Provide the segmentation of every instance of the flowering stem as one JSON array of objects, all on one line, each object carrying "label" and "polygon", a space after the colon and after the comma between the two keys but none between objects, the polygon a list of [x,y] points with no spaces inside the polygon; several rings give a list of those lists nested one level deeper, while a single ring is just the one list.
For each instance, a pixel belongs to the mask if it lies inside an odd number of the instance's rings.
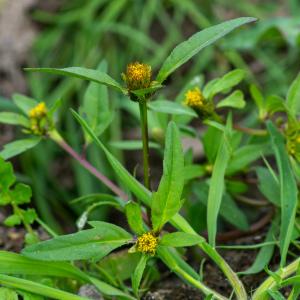
[{"label": "flowering stem", "polygon": [[145,98],[141,98],[139,102],[140,115],[141,123],[142,134],[143,152],[143,157],[144,177],[144,184],[147,189],[151,190],[150,187],[150,179],[149,158],[149,146],[148,129],[147,108],[147,103]]},{"label": "flowering stem", "polygon": [[126,194],[103,174],[99,171],[93,166],[84,158],[77,153],[71,146],[67,144],[57,131],[53,131],[49,133],[50,138],[54,141],[71,156],[82,166],[98,179],[119,197],[125,200],[125,202],[128,198]]},{"label": "flowering stem", "polygon": [[[259,286],[259,287],[255,292],[253,295],[252,299],[255,300],[265,300],[269,299],[269,297],[267,293],[267,290],[271,289],[276,288],[277,284],[274,278],[270,276]],[[290,264],[276,272],[276,273],[282,280],[286,278],[292,274],[296,272],[300,262],[300,258],[298,258]]]}]

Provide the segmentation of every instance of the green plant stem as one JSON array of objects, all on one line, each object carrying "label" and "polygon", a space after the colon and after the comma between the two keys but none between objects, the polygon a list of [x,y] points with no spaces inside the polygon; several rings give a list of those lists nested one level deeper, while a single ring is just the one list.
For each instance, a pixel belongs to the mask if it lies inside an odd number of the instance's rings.
[{"label": "green plant stem", "polygon": [[[255,292],[252,298],[252,300],[266,300],[270,298],[268,294],[267,295],[267,290],[270,289],[275,288],[277,284],[273,277],[269,276],[258,288]],[[275,273],[280,276],[281,279],[284,279],[292,274],[296,272],[300,262],[300,258],[298,258],[290,264],[284,268],[280,269]]]},{"label": "green plant stem", "polygon": [[224,300],[228,300],[228,298],[224,297],[216,292],[207,287],[198,280],[197,280],[190,275],[182,269],[180,268],[175,268],[173,271],[179,275],[181,277],[188,282],[193,286],[197,288],[202,291],[205,295],[213,295],[213,299]]},{"label": "green plant stem", "polygon": [[144,184],[147,189],[151,190],[150,185],[150,178],[149,157],[149,145],[148,128],[147,107],[147,102],[145,98],[141,99],[140,98],[139,105],[141,123],[142,140],[143,146],[143,162],[144,180]]},{"label": "green plant stem", "polygon": [[261,136],[265,136],[269,133],[265,130],[261,129],[256,129],[244,127],[242,127],[238,125],[234,125],[233,128],[238,131],[243,132],[250,135]]},{"label": "green plant stem", "polygon": [[13,209],[15,214],[19,216],[27,232],[31,234],[34,234],[34,232],[31,226],[31,225],[26,222],[25,221],[22,213],[20,209],[17,205],[13,203]]},{"label": "green plant stem", "polygon": [[39,218],[36,219],[36,220],[38,224],[44,228],[52,237],[56,237],[59,235],[53,231],[50,227]]},{"label": "green plant stem", "polygon": [[49,137],[55,142],[71,156],[76,160],[77,160],[80,165],[86,169],[98,179],[113,192],[119,197],[127,201],[128,198],[126,194],[117,186],[103,174],[99,171],[93,166],[84,158],[81,156],[69,145],[66,142],[59,134],[56,130],[49,132]]}]

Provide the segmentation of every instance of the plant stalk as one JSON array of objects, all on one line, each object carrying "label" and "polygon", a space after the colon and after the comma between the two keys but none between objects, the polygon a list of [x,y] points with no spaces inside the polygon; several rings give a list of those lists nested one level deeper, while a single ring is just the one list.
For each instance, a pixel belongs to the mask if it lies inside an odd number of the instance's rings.
[{"label": "plant stalk", "polygon": [[126,201],[127,201],[128,198],[126,194],[117,186],[103,174],[99,171],[93,166],[83,157],[78,154],[71,146],[67,144],[63,138],[61,137],[57,131],[53,131],[49,133],[50,138],[54,141],[71,156],[82,166],[98,179],[119,197]]},{"label": "plant stalk", "polygon": [[[268,294],[267,295],[267,290],[270,289],[275,288],[277,284],[273,277],[269,276],[258,288],[253,295],[252,300],[266,300],[270,298]],[[290,264],[284,268],[280,269],[275,273],[280,276],[281,279],[284,279],[292,274],[296,272],[300,262],[300,258],[298,258]]]},{"label": "plant stalk", "polygon": [[144,180],[144,184],[147,189],[151,190],[150,185],[150,178],[149,157],[149,146],[148,127],[147,106],[147,102],[145,98],[141,99],[140,98],[139,105],[141,123],[142,140],[143,146],[143,162]]}]

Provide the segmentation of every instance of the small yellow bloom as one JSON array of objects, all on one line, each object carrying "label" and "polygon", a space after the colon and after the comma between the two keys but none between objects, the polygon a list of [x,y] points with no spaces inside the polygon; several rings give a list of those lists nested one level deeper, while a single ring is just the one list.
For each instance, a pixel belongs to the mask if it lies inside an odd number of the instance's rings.
[{"label": "small yellow bloom", "polygon": [[28,112],[28,114],[30,122],[30,133],[37,135],[46,135],[46,134],[53,125],[47,114],[48,112],[45,102],[40,102]]},{"label": "small yellow bloom", "polygon": [[192,108],[199,108],[203,106],[204,102],[204,97],[201,91],[198,87],[194,87],[196,88],[187,91],[185,95],[185,97],[184,104]]},{"label": "small yellow bloom", "polygon": [[155,254],[158,243],[158,237],[156,237],[152,232],[148,232],[138,237],[136,244],[136,247],[137,251],[147,254],[153,255]]},{"label": "small yellow bloom", "polygon": [[35,107],[30,110],[28,114],[30,118],[40,118],[46,115],[47,114],[47,110],[45,102],[40,102],[40,103],[35,106]]},{"label": "small yellow bloom", "polygon": [[136,62],[127,65],[126,74],[122,73],[123,80],[126,82],[128,90],[133,90],[142,89],[150,87],[151,81],[151,74],[152,76],[151,66],[142,63]]}]

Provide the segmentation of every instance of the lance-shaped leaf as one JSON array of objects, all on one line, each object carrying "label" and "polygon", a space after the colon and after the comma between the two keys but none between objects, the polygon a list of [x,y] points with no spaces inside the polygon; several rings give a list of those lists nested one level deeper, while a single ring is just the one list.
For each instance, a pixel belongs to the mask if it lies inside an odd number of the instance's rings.
[{"label": "lance-shaped leaf", "polygon": [[132,287],[135,295],[138,296],[138,292],[139,288],[146,265],[149,258],[148,256],[144,255],[142,255],[138,264],[132,276]]},{"label": "lance-shaped leaf", "polygon": [[30,125],[29,120],[24,116],[20,114],[9,112],[0,112],[0,123],[8,124],[13,125],[20,125],[25,127],[29,127]]},{"label": "lance-shaped leaf", "polygon": [[279,133],[275,126],[270,122],[269,121],[267,125],[271,138],[272,144],[276,159],[277,165],[279,172],[280,193],[281,211],[280,241],[281,261],[281,266],[284,267],[286,260],[286,258],[294,227],[296,210],[297,208],[298,198],[297,200],[298,191],[296,182],[295,178],[293,174],[288,155],[286,150],[285,143],[283,136]]},{"label": "lance-shaped leaf", "polygon": [[145,231],[143,223],[141,207],[138,203],[130,201],[130,202],[127,203],[125,207],[125,211],[128,223],[133,232],[139,235],[143,234]]},{"label": "lance-shaped leaf", "polygon": [[205,239],[198,235],[182,232],[173,232],[175,233],[164,234],[160,241],[160,246],[180,247],[186,247],[196,245],[205,241]]},{"label": "lance-shaped leaf", "polygon": [[68,68],[61,68],[63,69],[55,68],[28,68],[24,69],[27,71],[38,72],[42,72],[60,75],[65,75],[65,76],[78,78],[106,85],[124,93],[126,93],[126,90],[116,81],[107,74],[103,72],[97,70],[85,68],[77,67],[70,67]]},{"label": "lance-shaped leaf", "polygon": [[230,149],[228,143],[228,135],[226,130],[223,135],[222,139],[213,168],[213,171],[210,183],[208,199],[207,206],[207,219],[208,237],[210,245],[215,246],[215,241],[217,230],[217,220],[221,204],[223,194],[224,190],[224,181],[225,173],[228,163],[230,156]]},{"label": "lance-shaped leaf", "polygon": [[163,226],[167,222],[178,212],[182,204],[181,197],[184,184],[184,157],[178,128],[174,122],[170,122],[166,134],[166,145],[163,164],[163,174],[157,192],[153,194],[151,211],[152,210],[152,223],[154,231],[159,231]]},{"label": "lance-shaped leaf", "polygon": [[236,28],[244,24],[255,21],[257,19],[247,17],[243,17],[224,22],[220,24],[210,27],[199,32],[193,35],[187,40],[178,45],[171,53],[162,66],[159,72],[156,80],[161,83],[173,72],[182,65],[195,55],[201,50],[210,45]]},{"label": "lance-shaped leaf", "polygon": [[57,237],[25,248],[22,253],[26,256],[37,259],[49,261],[66,261],[88,259],[99,260],[115,249],[127,243],[131,240],[131,235],[123,229],[115,225],[104,222],[97,222],[95,221],[90,223],[94,228],[67,235]]},{"label": "lance-shaped leaf", "polygon": [[4,148],[1,152],[0,150],[0,157],[1,157],[6,160],[22,153],[36,146],[41,140],[41,138],[39,137],[33,137],[31,138],[19,140],[14,141],[5,145],[4,144]]}]

